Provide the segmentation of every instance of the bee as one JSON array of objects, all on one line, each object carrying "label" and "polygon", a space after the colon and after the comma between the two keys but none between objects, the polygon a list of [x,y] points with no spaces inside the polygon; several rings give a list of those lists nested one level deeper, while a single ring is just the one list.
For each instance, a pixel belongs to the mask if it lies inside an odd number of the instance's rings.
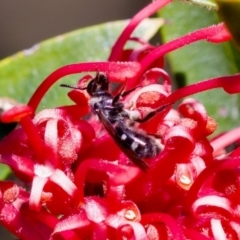
[{"label": "bee", "polygon": [[87,85],[87,86],[83,88],[79,87],[75,87],[65,84],[61,84],[62,87],[65,87],[82,90],[86,90],[91,97],[89,101],[89,105],[90,105],[93,113],[97,115],[101,123],[102,123],[106,130],[118,145],[125,155],[136,165],[145,172],[150,166],[144,161],[144,158],[152,158],[156,156],[160,153],[161,149],[160,142],[159,144],[155,136],[151,136],[144,132],[139,130],[134,126],[136,122],[144,122],[148,120],[152,117],[157,113],[165,109],[169,105],[165,105],[148,114],[142,119],[138,118],[132,116],[133,112],[125,109],[123,103],[119,101],[121,97],[123,97],[136,89],[132,89],[128,91],[124,91],[124,87],[116,96],[112,96],[109,92],[109,81],[106,75],[102,73],[98,73]]}]

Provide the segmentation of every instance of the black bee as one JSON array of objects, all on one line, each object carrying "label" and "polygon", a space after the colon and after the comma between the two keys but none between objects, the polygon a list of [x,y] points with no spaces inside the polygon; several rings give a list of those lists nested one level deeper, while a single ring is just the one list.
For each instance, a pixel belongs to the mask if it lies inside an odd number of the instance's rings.
[{"label": "black bee", "polygon": [[86,90],[91,97],[89,103],[92,109],[93,113],[97,115],[99,119],[104,126],[107,131],[128,158],[144,171],[146,171],[149,167],[147,163],[142,158],[152,158],[158,155],[161,150],[160,144],[156,140],[156,138],[138,130],[134,126],[134,122],[145,122],[157,113],[165,109],[166,105],[163,106],[148,114],[145,118],[141,119],[133,119],[131,111],[124,109],[124,104],[118,100],[122,97],[125,96],[135,89],[124,92],[124,88],[119,94],[113,97],[108,91],[109,85],[109,81],[106,75],[98,73],[96,77],[91,80],[85,88],[75,87],[65,84],[61,84],[62,87],[67,87],[82,90]]}]

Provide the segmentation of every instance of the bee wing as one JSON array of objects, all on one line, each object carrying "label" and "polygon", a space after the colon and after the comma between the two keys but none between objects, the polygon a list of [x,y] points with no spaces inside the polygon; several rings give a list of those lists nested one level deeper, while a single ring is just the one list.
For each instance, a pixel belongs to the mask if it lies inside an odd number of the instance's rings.
[{"label": "bee wing", "polygon": [[123,140],[121,138],[116,132],[113,126],[109,121],[104,115],[102,112],[103,111],[98,111],[97,114],[99,118],[99,119],[104,126],[105,128],[112,138],[113,138],[120,148],[129,159],[136,165],[144,171],[146,171],[148,168],[149,170],[149,165],[133,151],[127,143]]}]

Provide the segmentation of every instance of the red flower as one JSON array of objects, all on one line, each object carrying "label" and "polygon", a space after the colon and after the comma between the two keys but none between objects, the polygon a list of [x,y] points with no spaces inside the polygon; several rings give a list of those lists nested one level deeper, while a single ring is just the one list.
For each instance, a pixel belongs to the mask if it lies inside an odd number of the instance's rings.
[{"label": "red flower", "polygon": [[[195,31],[163,45],[156,47],[130,36],[134,29],[143,20],[171,1],[156,0],[150,4],[136,15],[130,22],[114,45],[108,61],[72,64],[58,69],[45,79],[31,98],[27,106],[17,106],[3,114],[2,121],[6,122],[19,120],[20,126],[3,139],[0,143],[1,162],[9,165],[17,176],[26,183],[26,190],[11,182],[0,182],[0,200],[1,223],[21,239],[207,239],[239,239],[240,220],[239,201],[239,170],[240,152],[239,148],[228,154],[222,151],[227,145],[239,139],[239,129],[222,135],[210,142],[207,137],[217,129],[217,122],[209,116],[204,106],[194,99],[185,99],[176,110],[172,108],[172,104],[183,98],[193,94],[219,87],[230,94],[238,93],[240,89],[240,74],[210,79],[187,86],[172,92],[170,76],[162,69],[164,54],[196,41],[205,40],[215,43],[229,40],[230,36],[223,23]],[[75,104],[52,109],[47,109],[35,114],[37,106],[52,84],[66,75],[97,70],[105,74],[110,83],[116,82],[120,85],[112,92],[101,89],[102,85],[90,86],[92,80],[96,78],[96,74],[84,76],[69,94]],[[111,124],[115,131],[117,124],[125,121],[136,126],[123,125],[139,134],[148,135],[160,151],[149,153],[152,159],[143,159],[141,163],[119,143],[108,128]],[[111,104],[97,118],[94,104],[111,99]],[[119,102],[119,112],[115,119],[108,120],[113,102]],[[142,46],[137,49],[123,49],[127,40],[138,41]],[[95,89],[103,91],[105,99],[101,98],[93,103]],[[220,162],[217,157],[219,153],[223,154]],[[103,122],[113,120],[110,125]],[[145,117],[149,120],[141,123]]]}]

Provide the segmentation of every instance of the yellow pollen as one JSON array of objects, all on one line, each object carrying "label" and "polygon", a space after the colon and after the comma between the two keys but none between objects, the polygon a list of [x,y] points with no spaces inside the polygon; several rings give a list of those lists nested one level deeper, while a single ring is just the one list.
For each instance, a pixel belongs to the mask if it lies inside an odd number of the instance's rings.
[{"label": "yellow pollen", "polygon": [[191,182],[190,178],[185,175],[181,175],[180,180],[181,183],[187,185],[191,184]]},{"label": "yellow pollen", "polygon": [[125,218],[129,220],[134,220],[136,217],[136,215],[134,211],[130,210],[126,210],[125,214]]}]

